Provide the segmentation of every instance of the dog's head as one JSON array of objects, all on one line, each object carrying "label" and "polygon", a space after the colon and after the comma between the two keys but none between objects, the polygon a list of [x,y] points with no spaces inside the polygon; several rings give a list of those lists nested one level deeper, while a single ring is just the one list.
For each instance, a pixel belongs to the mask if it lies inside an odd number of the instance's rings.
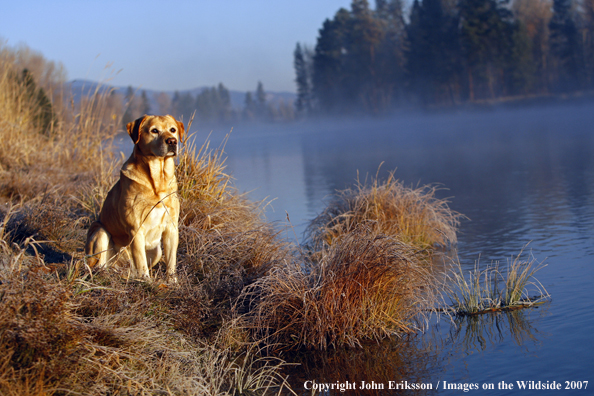
[{"label": "dog's head", "polygon": [[145,116],[127,124],[127,130],[131,138],[144,155],[163,157],[176,156],[178,151],[178,142],[183,142],[184,128],[183,123],[176,120],[170,115],[163,116],[145,115]]}]

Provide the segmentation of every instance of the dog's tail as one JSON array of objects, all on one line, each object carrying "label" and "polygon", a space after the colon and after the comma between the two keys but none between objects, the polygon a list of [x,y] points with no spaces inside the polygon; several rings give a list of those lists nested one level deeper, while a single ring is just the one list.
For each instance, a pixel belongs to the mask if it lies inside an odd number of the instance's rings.
[{"label": "dog's tail", "polygon": [[107,261],[107,251],[109,248],[109,239],[111,238],[103,226],[99,221],[96,221],[91,224],[87,233],[87,239],[85,247],[85,253],[88,265],[92,268],[98,265],[101,267],[105,265]]}]

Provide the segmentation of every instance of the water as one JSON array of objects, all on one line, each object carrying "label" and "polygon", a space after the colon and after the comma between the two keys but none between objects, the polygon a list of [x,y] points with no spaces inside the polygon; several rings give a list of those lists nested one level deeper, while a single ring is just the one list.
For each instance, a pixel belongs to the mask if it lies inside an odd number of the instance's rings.
[{"label": "water", "polygon": [[[539,108],[501,109],[477,113],[405,114],[382,120],[339,120],[291,125],[234,128],[226,146],[228,168],[241,191],[249,191],[253,199],[274,199],[266,214],[269,219],[284,224],[287,212],[299,239],[307,222],[320,212],[335,190],[353,186],[357,177],[386,177],[390,170],[407,185],[438,183],[443,186],[439,196],[450,198],[452,208],[468,217],[460,226],[458,252],[465,269],[471,269],[478,258],[483,264],[497,260],[504,264],[524,248],[547,266],[537,273],[537,278],[552,296],[552,301],[540,308],[461,321],[457,327],[443,319],[422,336],[369,347],[367,351],[331,352],[322,356],[309,354],[299,359],[304,364],[291,376],[296,389],[306,394],[303,385],[308,380],[324,383],[353,380],[385,384],[385,390],[351,391],[346,393],[389,393],[388,380],[431,384],[437,391],[407,391],[411,393],[449,394],[463,391],[443,390],[443,382],[492,387],[488,394],[517,393],[517,381],[558,382],[563,388],[556,393],[567,393],[565,381],[590,381],[589,390],[573,391],[582,394],[594,394],[594,363],[591,339],[594,323],[592,286],[594,282],[594,105],[586,103]],[[213,144],[229,131],[213,130]],[[501,381],[514,384],[514,390],[499,389]],[[542,393],[537,390],[523,390],[521,394]]]},{"label": "water", "polygon": [[[287,238],[300,238],[307,222],[320,212],[335,191],[354,186],[357,176],[386,178],[390,170],[407,185],[438,183],[445,188],[439,192],[441,197],[450,197],[451,208],[467,216],[459,230],[458,253],[465,269],[470,271],[479,257],[481,264],[499,260],[503,265],[525,247],[538,261],[547,264],[536,276],[552,297],[552,302],[538,308],[462,320],[454,324],[442,318],[423,335],[369,346],[360,351],[332,351],[322,354],[305,353],[291,358],[303,364],[292,372],[291,381],[299,394],[311,394],[306,388],[313,384],[351,381],[381,384],[385,389],[348,391],[344,394],[392,394],[388,386],[406,382],[433,386],[433,390],[409,390],[402,393],[421,394],[453,394],[465,391],[444,389],[444,381],[460,387],[494,387],[487,392],[471,390],[467,393],[508,394],[541,394],[538,390],[518,390],[517,381],[556,382],[563,386],[557,393],[594,394],[594,362],[591,344],[594,322],[592,286],[594,277],[594,104],[583,103],[539,108],[500,109],[475,113],[421,114],[402,114],[386,119],[320,121],[289,125],[239,126],[232,131],[226,147],[228,171],[233,175],[240,190],[249,192],[250,198],[273,200],[267,211],[267,218],[283,226],[288,213],[294,231],[287,231]],[[228,127],[212,130],[210,146],[217,146],[228,132]],[[587,390],[565,391],[566,381],[590,381]],[[198,129],[196,137],[200,143],[211,131]],[[514,385],[513,390],[499,389],[502,381]],[[336,389],[329,394],[343,394]]]}]

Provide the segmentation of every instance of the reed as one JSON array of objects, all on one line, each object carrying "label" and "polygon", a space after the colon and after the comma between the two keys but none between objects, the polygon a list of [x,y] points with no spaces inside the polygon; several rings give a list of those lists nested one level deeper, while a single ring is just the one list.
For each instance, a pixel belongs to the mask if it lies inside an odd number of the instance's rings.
[{"label": "reed", "polygon": [[550,296],[544,287],[533,275],[546,265],[538,263],[535,257],[530,253],[526,259],[523,258],[524,250],[523,248],[518,255],[509,260],[505,272],[501,271],[498,263],[481,268],[478,260],[475,264],[474,269],[465,274],[458,259],[454,264],[454,267],[446,278],[448,282],[446,292],[452,302],[452,310],[457,315],[474,315],[489,312],[510,310],[533,306],[547,300]]},{"label": "reed", "polygon": [[395,236],[402,241],[418,248],[432,250],[438,246],[446,248],[456,243],[456,232],[461,215],[449,208],[448,201],[436,197],[437,188],[433,186],[424,186],[413,189],[405,186],[394,178],[393,171],[383,184],[376,178],[368,185],[359,181],[355,189],[347,189],[339,192],[322,213],[312,220],[306,231],[306,244],[317,251],[324,244],[331,245],[339,236],[352,230],[361,224],[365,224],[372,229],[374,233]]}]

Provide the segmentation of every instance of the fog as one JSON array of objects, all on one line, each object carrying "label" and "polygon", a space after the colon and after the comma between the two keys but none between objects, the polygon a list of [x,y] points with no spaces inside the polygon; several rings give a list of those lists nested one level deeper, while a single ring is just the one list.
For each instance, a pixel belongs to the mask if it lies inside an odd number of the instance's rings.
[{"label": "fog", "polygon": [[[267,211],[267,217],[273,221],[284,221],[288,212],[294,227],[301,233],[305,222],[316,215],[335,191],[354,186],[358,175],[361,181],[377,176],[384,180],[392,170],[406,185],[439,184],[446,189],[439,192],[442,197],[451,197],[451,207],[471,218],[479,216],[484,219],[493,209],[501,206],[512,207],[526,199],[532,191],[550,187],[551,183],[562,182],[568,188],[582,190],[591,188],[592,162],[589,151],[592,146],[591,126],[594,119],[594,106],[591,102],[550,106],[512,109],[501,108],[479,111],[460,111],[444,113],[415,112],[398,114],[387,118],[344,118],[315,120],[300,123],[264,125],[243,125],[196,131],[195,139],[200,143],[210,136],[211,147],[219,147],[227,134],[229,138],[224,148],[227,155],[227,170],[234,176],[237,187],[255,200],[273,200]],[[484,234],[514,220],[494,217],[484,223]],[[565,169],[579,169],[578,173],[566,173]]]}]

